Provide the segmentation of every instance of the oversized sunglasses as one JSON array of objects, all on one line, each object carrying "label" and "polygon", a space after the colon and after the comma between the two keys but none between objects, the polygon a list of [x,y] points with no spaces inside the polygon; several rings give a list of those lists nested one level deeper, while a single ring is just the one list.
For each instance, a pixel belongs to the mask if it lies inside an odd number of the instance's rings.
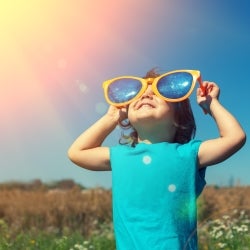
[{"label": "oversized sunglasses", "polygon": [[117,77],[103,82],[104,93],[106,101],[110,104],[114,106],[119,107],[125,106],[129,104],[133,101],[141,97],[147,88],[149,84],[152,85],[152,90],[156,96],[157,96],[168,102],[179,102],[184,100],[188,98],[191,94],[194,88],[197,81],[198,81],[202,90],[204,91],[201,78],[200,71],[196,70],[175,70],[163,74],[155,78],[143,78],[131,76],[127,76]]}]

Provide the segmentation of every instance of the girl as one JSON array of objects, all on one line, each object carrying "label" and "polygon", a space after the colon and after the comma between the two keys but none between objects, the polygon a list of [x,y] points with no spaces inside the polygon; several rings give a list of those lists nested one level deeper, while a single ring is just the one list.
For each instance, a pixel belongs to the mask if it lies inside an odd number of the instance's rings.
[{"label": "girl", "polygon": [[[196,219],[196,200],[203,189],[205,184],[205,168],[225,160],[241,148],[245,144],[246,135],[237,120],[219,103],[219,88],[215,83],[207,81],[202,82],[199,71],[185,70],[179,70],[160,75],[154,70],[150,70],[143,79],[135,77],[122,77],[109,80],[104,83],[105,95],[108,102],[112,104],[105,115],[78,137],[69,149],[68,156],[78,166],[91,170],[112,170],[112,182],[113,216],[117,250],[170,250],[197,249]],[[202,142],[193,139],[195,134],[195,122],[188,98],[197,80],[200,84],[197,93],[197,102],[214,120],[218,128],[219,137]],[[131,141],[110,148],[102,146],[103,141],[114,129],[118,124],[122,124],[128,120],[133,130],[130,137],[123,137]],[[187,86],[187,90],[182,90]]]}]

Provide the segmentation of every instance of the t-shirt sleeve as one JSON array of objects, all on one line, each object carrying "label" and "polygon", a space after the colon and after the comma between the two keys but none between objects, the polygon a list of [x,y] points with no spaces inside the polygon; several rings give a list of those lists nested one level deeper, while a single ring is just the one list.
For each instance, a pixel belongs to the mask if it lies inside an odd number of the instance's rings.
[{"label": "t-shirt sleeve", "polygon": [[109,148],[110,152],[110,156],[111,170],[113,170],[113,167],[118,164],[119,166],[119,161],[120,163],[122,156],[123,158],[123,155],[126,151],[128,147],[129,146],[123,145],[118,144],[118,145],[113,146]]}]

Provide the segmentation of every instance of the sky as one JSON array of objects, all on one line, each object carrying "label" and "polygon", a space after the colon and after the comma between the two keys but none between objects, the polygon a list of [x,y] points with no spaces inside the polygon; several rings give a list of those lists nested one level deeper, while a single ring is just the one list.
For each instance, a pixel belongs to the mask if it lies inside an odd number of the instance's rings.
[{"label": "sky", "polygon": [[[201,71],[203,79],[216,82],[221,88],[220,101],[239,121],[248,135],[250,131],[250,100],[249,96],[250,90],[250,2],[246,0],[211,0],[207,1],[191,0],[90,0],[11,0],[0,0],[0,174],[0,182],[13,181],[31,181],[38,178],[46,183],[64,179],[72,179],[86,187],[98,187],[111,188],[112,181],[110,172],[92,172],[76,166],[67,158],[67,150],[76,137],[103,115],[108,107],[103,97],[102,82],[107,79],[122,75],[144,76],[146,72],[152,68],[157,67],[163,72],[178,69],[197,69]],[[224,162],[208,168],[206,178],[208,185],[250,185],[250,145],[248,140],[241,150]],[[197,125],[196,139],[204,140],[219,136],[213,120],[198,107],[194,93],[190,98]],[[105,146],[117,145],[121,131],[117,128],[104,142]]]}]

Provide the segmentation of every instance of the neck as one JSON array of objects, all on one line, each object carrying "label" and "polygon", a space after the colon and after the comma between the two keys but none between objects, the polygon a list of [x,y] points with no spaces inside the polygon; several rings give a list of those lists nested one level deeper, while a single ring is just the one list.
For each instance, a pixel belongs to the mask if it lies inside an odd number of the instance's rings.
[{"label": "neck", "polygon": [[167,130],[165,126],[164,129],[158,128],[160,127],[154,128],[147,128],[143,127],[145,128],[137,129],[138,137],[138,142],[152,143],[167,142],[173,142],[174,140],[176,128],[174,127],[168,129]]}]

